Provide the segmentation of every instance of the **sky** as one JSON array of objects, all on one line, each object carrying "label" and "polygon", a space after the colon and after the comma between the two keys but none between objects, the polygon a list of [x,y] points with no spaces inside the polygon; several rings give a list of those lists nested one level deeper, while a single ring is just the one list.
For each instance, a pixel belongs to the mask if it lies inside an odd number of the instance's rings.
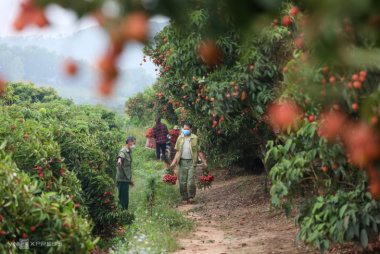
[{"label": "sky", "polygon": [[[98,24],[95,19],[90,16],[85,16],[78,20],[75,12],[63,8],[55,4],[49,5],[46,9],[46,14],[51,26],[49,26],[41,29],[30,25],[21,31],[15,30],[12,25],[15,18],[18,14],[20,9],[20,3],[25,0],[0,0],[0,37],[12,36],[23,37],[33,35],[41,35],[49,37],[53,37],[59,35],[69,35],[77,31],[91,27],[98,26]],[[120,61],[120,66],[127,68],[137,68],[142,60],[142,55],[141,50],[144,45],[137,43],[129,43],[126,47]],[[110,16],[117,15],[117,9],[113,3],[116,1],[110,0],[105,3],[111,3],[104,6],[103,11],[109,14]],[[151,75],[155,75],[154,72],[155,66],[149,61],[144,63],[142,68],[146,69]],[[153,16],[150,20],[158,22],[168,22],[168,18],[164,16]],[[107,41],[106,34],[104,34]],[[99,30],[103,30],[100,27]]]},{"label": "sky", "polygon": [[91,18],[87,17],[80,21],[76,21],[76,15],[74,12],[66,10],[56,5],[52,5],[47,8],[46,14],[48,18],[51,23],[51,26],[46,28],[41,29],[33,27],[28,27],[20,32],[13,29],[12,25],[13,21],[18,14],[19,10],[19,6],[22,0],[0,0],[0,36],[22,36],[39,34],[40,35],[55,35],[61,33],[71,33],[78,30],[97,25],[95,21]]},{"label": "sky", "polygon": [[[7,37],[11,36],[22,37],[18,39],[24,39],[25,36],[40,35],[51,37],[66,35],[71,35],[77,31],[96,26],[99,26],[95,19],[89,16],[85,16],[78,20],[75,12],[63,8],[54,4],[49,5],[46,9],[46,15],[50,23],[50,26],[41,29],[30,25],[21,31],[16,31],[12,25],[20,10],[20,3],[25,0],[0,0],[0,37]],[[143,45],[135,42],[127,44],[118,62],[119,67],[124,68],[142,68],[151,76],[156,77],[155,66],[151,61],[148,61],[141,66],[143,54],[142,49]],[[103,11],[109,14],[110,16],[117,15],[118,8],[113,4],[115,0],[108,0],[108,5],[104,6]],[[93,48],[97,52],[101,52],[106,49],[108,38],[104,32],[104,40],[99,40],[104,42],[101,48]],[[150,19],[157,22],[168,22],[169,18],[162,16],[155,16]],[[91,63],[97,62],[99,57],[99,53],[94,53],[93,59],[85,59]],[[72,45],[67,45],[68,50],[72,48]],[[103,32],[102,28],[99,27],[99,31]]]},{"label": "sky", "polygon": [[[77,21],[77,15],[72,11],[63,8],[55,4],[50,5],[46,9],[46,15],[51,24],[49,27],[41,29],[34,27],[28,27],[20,32],[13,29],[12,24],[19,11],[20,4],[24,0],[0,0],[0,37],[7,36],[18,36],[37,35],[52,36],[60,34],[70,34],[76,31],[98,25],[96,21],[91,17],[87,16]],[[117,7],[111,4],[108,4],[103,9],[111,15],[115,15],[117,12]],[[161,16],[155,16],[150,19],[159,22],[164,22],[168,20],[168,18]],[[109,2],[111,3],[114,1],[110,0]]]}]

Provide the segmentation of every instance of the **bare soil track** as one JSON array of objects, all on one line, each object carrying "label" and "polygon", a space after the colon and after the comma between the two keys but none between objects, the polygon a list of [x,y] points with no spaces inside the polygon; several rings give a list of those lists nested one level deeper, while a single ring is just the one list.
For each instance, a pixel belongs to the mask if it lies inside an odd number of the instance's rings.
[{"label": "bare soil track", "polygon": [[294,224],[293,218],[286,218],[284,214],[275,211],[271,213],[269,211],[271,198],[269,193],[264,194],[262,188],[263,177],[260,175],[228,175],[226,170],[222,169],[218,169],[214,172],[215,178],[212,188],[207,190],[197,190],[196,204],[179,205],[178,209],[182,211],[187,211],[187,216],[196,220],[197,228],[189,237],[183,239],[179,239],[182,249],[174,253],[182,254],[189,253],[231,254],[236,253],[312,253],[304,249],[304,244],[295,245],[294,240],[297,230]]},{"label": "bare soil track", "polygon": [[[321,253],[317,250],[306,250],[304,243],[295,244],[294,240],[298,230],[294,223],[294,217],[287,218],[284,213],[270,210],[271,194],[263,192],[263,175],[243,175],[244,171],[235,171],[234,175],[228,174],[227,170],[219,168],[212,172],[215,176],[212,188],[205,190],[197,190],[196,204],[179,205],[177,209],[181,211],[186,211],[188,217],[195,219],[197,227],[188,237],[179,239],[182,249],[173,253],[178,254],[189,254],[193,253],[206,254],[231,254],[240,253],[244,254],[263,253]],[[357,245],[347,242],[344,246],[332,245],[328,253],[344,253],[348,254],[359,253],[380,253],[380,241],[373,243],[364,251]],[[199,178],[202,169],[198,168],[197,173]]]}]

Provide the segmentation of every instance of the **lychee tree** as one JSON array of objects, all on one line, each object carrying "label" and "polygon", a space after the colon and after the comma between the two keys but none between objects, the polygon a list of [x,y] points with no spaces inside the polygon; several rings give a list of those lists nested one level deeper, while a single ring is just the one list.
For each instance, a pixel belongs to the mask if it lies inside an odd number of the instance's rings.
[{"label": "lychee tree", "polygon": [[[297,6],[288,5],[286,1],[251,1],[247,0],[227,1],[178,1],[164,0],[153,6],[144,1],[127,2],[117,1],[120,6],[119,17],[108,17],[101,12],[103,1],[52,0],[36,0],[23,3],[21,12],[13,26],[20,30],[30,24],[42,27],[49,24],[43,8],[52,2],[73,10],[81,16],[89,13],[93,14],[110,35],[111,43],[109,49],[98,65],[103,77],[100,89],[103,94],[109,94],[118,72],[115,66],[125,44],[132,39],[145,42],[147,33],[147,22],[149,15],[164,14],[172,18],[172,26],[167,27],[155,38],[155,45],[148,45],[145,51],[147,55],[151,54],[160,72],[156,91],[173,101],[178,120],[191,120],[202,131],[204,146],[217,155],[216,145],[229,150],[236,141],[245,137],[254,141],[260,138],[273,141],[268,143],[267,161],[271,169],[273,203],[276,207],[281,204],[288,212],[290,203],[282,201],[282,197],[290,198],[305,188],[315,187],[315,191],[305,198],[297,221],[300,226],[300,238],[307,243],[323,250],[327,249],[330,241],[341,242],[355,240],[366,246],[369,239],[378,233],[377,198],[380,191],[378,168],[379,150],[377,139],[379,133],[378,120],[378,62],[379,34],[378,29],[380,4],[376,1],[348,1],[343,0],[293,1]],[[236,142],[237,149],[224,157],[236,161],[243,151],[258,150],[253,146],[241,146]],[[250,129],[258,129],[260,135],[246,135],[251,132],[240,117],[249,115]],[[270,118],[264,116],[266,107],[273,99],[278,99],[275,106],[269,108]],[[266,153],[265,142],[258,142],[261,154]],[[267,122],[272,124],[274,130],[268,127]],[[367,193],[367,178],[370,186]],[[262,30],[262,24],[269,24]]]},{"label": "lychee tree", "polygon": [[[355,30],[353,26],[360,26],[361,21],[356,19],[358,12],[354,5],[342,12],[337,10],[337,21],[334,26],[335,32],[327,35],[325,30],[312,38],[311,31],[315,33],[314,24],[303,13],[298,13],[294,24],[297,50],[293,53],[293,58],[283,67],[284,79],[283,91],[270,117],[280,134],[278,140],[268,142],[267,160],[275,163],[269,173],[274,185],[271,187],[272,203],[277,208],[282,207],[288,215],[296,204],[295,199],[302,195],[299,213],[295,220],[300,229],[295,240],[302,240],[308,245],[320,249],[321,253],[329,249],[330,242],[341,243],[352,241],[358,243],[363,247],[367,247],[369,242],[377,238],[380,224],[378,215],[379,211],[380,180],[378,170],[380,155],[378,118],[379,114],[379,88],[378,65],[366,55],[377,42],[377,37],[369,30]],[[322,55],[320,49],[333,41],[345,49],[341,52],[336,52],[332,55]],[[355,55],[355,63],[346,61]],[[289,108],[289,101],[298,106]],[[278,114],[284,108],[288,110]]]},{"label": "lychee tree", "polygon": [[[125,140],[125,136],[121,131],[117,120],[108,113],[101,107],[88,105],[78,106],[66,100],[55,100],[48,103],[34,103],[18,101],[11,105],[5,105],[1,107],[0,141],[7,141],[5,149],[11,152],[19,169],[27,174],[39,183],[38,188],[42,191],[48,192],[53,191],[70,199],[75,203],[75,207],[83,217],[88,219],[92,218],[94,225],[93,230],[95,234],[105,237],[112,237],[120,225],[131,223],[133,216],[123,209],[118,202],[117,191],[114,181],[115,177],[115,163],[117,154]],[[110,129],[110,125],[115,127]],[[105,192],[109,193],[104,196]]]},{"label": "lychee tree", "polygon": [[[258,37],[249,37],[236,27],[231,20],[222,22],[222,32],[210,36],[208,24],[219,14],[204,3],[195,3],[199,8],[189,9],[186,13],[189,23],[185,29],[175,22],[164,28],[155,38],[153,43],[144,48],[144,52],[156,65],[159,72],[159,78],[154,87],[157,96],[167,98],[177,114],[178,119],[170,118],[174,125],[188,121],[194,123],[198,130],[204,147],[215,158],[227,165],[238,162],[243,164],[256,158],[264,160],[266,152],[265,146],[268,139],[274,138],[274,134],[265,122],[264,112],[267,105],[275,98],[275,85],[282,75],[277,66],[291,56],[292,47],[290,30],[281,25],[275,27],[269,26],[262,31]],[[164,112],[164,117],[169,119],[170,113]],[[278,53],[283,56],[280,61],[277,57]],[[244,165],[252,168],[253,165]]]},{"label": "lychee tree", "polygon": [[92,224],[77,211],[74,200],[65,195],[47,190],[36,180],[30,178],[28,174],[17,169],[17,165],[12,159],[12,154],[10,150],[6,150],[6,142],[2,142],[0,146],[0,251],[3,253],[13,253],[19,251],[19,239],[24,238],[28,238],[30,242],[44,241],[50,243],[50,246],[36,246],[30,245],[29,251],[52,253],[62,252],[69,253],[81,253],[88,252],[92,250],[97,240],[93,240],[90,233],[92,228]]}]

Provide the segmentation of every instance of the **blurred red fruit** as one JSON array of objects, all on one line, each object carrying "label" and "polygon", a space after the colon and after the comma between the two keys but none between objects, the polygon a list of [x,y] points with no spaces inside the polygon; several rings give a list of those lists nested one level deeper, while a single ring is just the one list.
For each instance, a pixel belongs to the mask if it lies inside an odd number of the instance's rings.
[{"label": "blurred red fruit", "polygon": [[377,124],[378,122],[378,118],[379,117],[376,116],[372,117],[371,122],[373,124]]},{"label": "blurred red fruit", "polygon": [[246,99],[247,95],[247,94],[244,90],[241,95],[241,101],[244,101]]},{"label": "blurred red fruit", "polygon": [[287,15],[285,16],[284,16],[282,20],[282,24],[287,27],[291,26],[292,22],[290,17]]},{"label": "blurred red fruit", "polygon": [[352,109],[356,111],[356,109],[357,111],[359,107],[357,103],[353,103],[355,104],[352,104]]},{"label": "blurred red fruit", "polygon": [[271,105],[268,109],[268,114],[272,121],[274,125],[278,125],[281,128],[285,128],[290,126],[294,126],[297,120],[297,118],[300,114],[300,109],[294,102],[288,101],[285,102]]},{"label": "blurred red fruit", "polygon": [[379,140],[377,132],[375,131],[369,126],[363,123],[359,123],[351,127],[350,130],[345,133],[345,139],[347,146],[348,153],[350,153],[352,161],[356,164],[360,166],[366,166],[370,164],[374,160],[378,158],[380,154]]},{"label": "blurred red fruit", "polygon": [[139,11],[135,11],[135,12],[130,13],[125,20],[123,26],[123,31],[124,35],[127,40],[130,39],[136,40],[140,42],[145,42],[147,38],[149,26],[148,25],[148,17],[146,13],[144,12]]},{"label": "blurred red fruit", "polygon": [[114,86],[115,85],[114,80],[106,79],[104,79],[101,83],[99,87],[99,91],[102,95],[107,96],[111,94],[113,90]]},{"label": "blurred red fruit", "polygon": [[371,194],[373,198],[378,198],[380,195],[380,179],[378,174],[377,169],[371,166],[371,167],[366,170],[368,181],[369,183],[368,190]]},{"label": "blurred red fruit", "polygon": [[295,41],[295,46],[299,49],[301,49],[304,45],[304,40],[301,38],[296,38]]},{"label": "blurred red fruit", "polygon": [[290,10],[290,15],[292,16],[296,16],[298,14],[299,8],[297,6],[293,6]]},{"label": "blurred red fruit", "polygon": [[358,89],[360,89],[362,87],[362,83],[358,81],[355,81],[353,84],[354,87]]},{"label": "blurred red fruit", "polygon": [[17,30],[19,30],[19,31],[23,29],[28,25],[33,24],[41,28],[46,26],[50,24],[46,17],[45,12],[43,8],[37,7],[34,5],[34,1],[28,0],[21,3],[21,10],[17,17],[16,18],[13,23],[13,27]]},{"label": "blurred red fruit", "polygon": [[67,75],[74,76],[78,71],[78,67],[76,63],[72,60],[68,60],[65,64],[65,71]]},{"label": "blurred red fruit", "polygon": [[222,56],[221,51],[214,41],[206,40],[200,42],[197,48],[196,53],[200,62],[203,64],[210,66],[214,66],[220,64],[222,61]]},{"label": "blurred red fruit", "polygon": [[6,85],[0,77],[0,99],[3,93],[4,94],[5,93],[5,89]]},{"label": "blurred red fruit", "polygon": [[345,124],[346,118],[342,113],[338,112],[330,112],[322,115],[322,121],[323,121],[320,127],[324,134],[325,133],[329,138],[333,138],[337,136],[343,129]]}]

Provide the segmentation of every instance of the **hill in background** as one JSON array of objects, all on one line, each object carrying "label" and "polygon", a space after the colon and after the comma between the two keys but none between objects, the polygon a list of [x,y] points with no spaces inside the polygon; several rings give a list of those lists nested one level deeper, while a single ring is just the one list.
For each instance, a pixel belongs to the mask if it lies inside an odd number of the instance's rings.
[{"label": "hill in background", "polygon": [[[148,61],[141,66],[138,64],[142,61],[143,55],[142,51],[143,45],[134,42],[130,43],[126,46],[125,51],[119,62],[120,74],[115,93],[110,99],[106,100],[99,98],[96,93],[99,78],[96,66],[99,58],[106,49],[108,39],[103,30],[99,27],[92,27],[87,29],[81,30],[70,35],[61,35],[53,37],[40,36],[12,37],[4,37],[0,38],[0,73],[7,81],[14,82],[19,81],[32,82],[41,87],[54,87],[63,98],[72,98],[76,104],[90,103],[92,104],[101,103],[112,108],[124,104],[126,98],[144,89],[155,81],[154,65]],[[68,58],[73,58],[78,62],[79,68],[79,74],[74,78],[69,78],[63,72],[64,61]],[[164,27],[167,23],[150,22],[150,36],[151,38]]]}]

